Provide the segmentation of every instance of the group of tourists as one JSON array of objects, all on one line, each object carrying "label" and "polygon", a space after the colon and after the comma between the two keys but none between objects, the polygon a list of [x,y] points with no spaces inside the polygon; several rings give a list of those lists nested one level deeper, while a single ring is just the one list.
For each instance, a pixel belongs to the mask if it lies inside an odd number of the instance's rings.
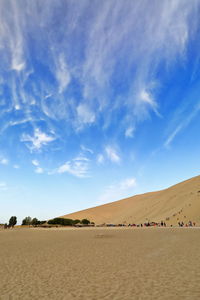
[{"label": "group of tourists", "polygon": [[147,227],[154,226],[154,227],[156,226],[161,227],[165,227],[167,226],[165,222],[163,221],[159,222],[161,223],[155,222],[147,222],[139,224],[130,224],[127,226],[140,227]]},{"label": "group of tourists", "polygon": [[184,224],[183,220],[182,222],[178,222],[178,226],[181,227],[185,227],[183,226],[188,227],[192,227],[196,225],[196,223],[191,221],[189,221],[189,222]]}]

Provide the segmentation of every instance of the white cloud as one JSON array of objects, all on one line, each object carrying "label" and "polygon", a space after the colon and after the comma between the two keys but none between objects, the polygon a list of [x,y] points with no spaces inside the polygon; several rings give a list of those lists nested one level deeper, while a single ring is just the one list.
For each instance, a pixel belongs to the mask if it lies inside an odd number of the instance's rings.
[{"label": "white cloud", "polygon": [[[14,126],[19,125],[30,122],[31,121],[33,120],[30,118],[25,118],[20,120],[10,121],[8,124],[8,126]],[[14,107],[17,109],[16,107],[17,105]]]},{"label": "white cloud", "polygon": [[16,104],[15,107],[16,110],[20,110],[20,105],[18,104]]},{"label": "white cloud", "polygon": [[[86,55],[83,67],[83,73],[84,95],[85,99],[97,99],[99,107],[103,98],[109,98],[109,93],[114,90],[111,85],[119,62],[123,62],[126,66],[123,73],[130,79],[131,70],[135,69],[134,77],[128,88],[128,96],[119,98],[127,108],[125,121],[127,116],[132,117],[136,117],[136,121],[144,120],[148,116],[148,112],[152,110],[159,116],[156,94],[157,88],[151,89],[151,85],[156,83],[159,87],[160,78],[157,78],[157,71],[162,62],[163,72],[168,72],[176,59],[182,59],[183,63],[188,41],[197,28],[198,22],[198,18],[197,11],[198,1],[176,0],[178,1],[146,1],[141,0],[139,4],[133,1],[126,1],[126,5],[120,1],[114,1],[104,2],[99,5],[94,23],[90,30],[87,42]],[[112,99],[107,101],[105,108],[111,110],[109,121],[111,123],[115,113],[117,102],[113,103]],[[121,107],[122,103],[118,106]]]},{"label": "white cloud", "polygon": [[93,111],[91,110],[87,104],[80,104],[77,108],[77,110],[78,122],[82,124],[89,124],[94,123],[95,119],[95,115]]},{"label": "white cloud", "polygon": [[[68,2],[66,12],[60,14],[60,21],[63,26],[57,26],[56,31],[53,24],[59,4],[51,0],[47,8],[44,0],[38,5],[37,1],[26,1],[26,5],[21,1],[0,1],[0,16],[1,20],[0,33],[1,75],[8,69],[6,84],[12,99],[11,105],[6,107],[5,112],[10,112],[13,108],[17,109],[16,113],[23,119],[29,117],[34,125],[40,120],[48,125],[53,120],[62,119],[64,123],[62,129],[55,124],[56,130],[63,134],[63,128],[71,127],[81,129],[97,122],[100,129],[108,128],[121,112],[119,128],[125,132],[125,136],[132,137],[133,133],[130,128],[133,120],[135,125],[146,118],[149,112],[153,111],[158,115],[157,89],[162,85],[162,76],[158,77],[160,67],[162,66],[162,74],[167,75],[174,62],[184,63],[186,59],[188,42],[195,39],[195,34],[199,28],[199,0],[150,1],[144,0],[136,1],[128,0],[124,2],[119,0],[99,1],[84,1]],[[23,136],[32,150],[37,150],[51,141],[26,134]],[[28,36],[31,36],[34,43],[34,53],[37,53],[37,64],[31,62],[31,56],[26,55],[31,52]],[[41,64],[46,73],[50,69],[51,74],[44,77],[38,69]],[[121,80],[125,82],[123,92],[116,86]],[[65,97],[63,92],[67,91],[73,77],[74,89],[71,83],[69,94]],[[54,74],[57,81],[57,85],[51,82],[52,74]],[[28,81],[30,72],[35,73],[35,77]],[[85,28],[83,37],[81,28]],[[151,87],[156,82],[157,86]]]},{"label": "white cloud", "polygon": [[164,147],[168,148],[170,146],[174,139],[178,134],[180,132],[189,125],[192,120],[197,116],[200,111],[200,104],[198,104],[194,106],[190,113],[189,114],[187,109],[187,117],[186,115],[186,111],[184,108],[183,111],[179,114],[181,115],[177,114],[179,116],[174,118],[176,119],[172,121],[172,123],[176,123],[179,122],[175,127],[169,135],[166,140],[164,144]]},{"label": "white cloud", "polygon": [[41,167],[37,167],[35,170],[35,173],[41,174],[45,172],[44,171]]},{"label": "white cloud", "polygon": [[140,92],[139,96],[141,100],[142,101],[147,103],[153,107],[153,109],[156,105],[156,104],[151,94],[144,89]]},{"label": "white cloud", "polygon": [[34,172],[40,174],[44,173],[44,172],[43,168],[41,168],[39,163],[38,160],[34,159],[36,160],[32,160],[32,164],[37,168],[33,171],[36,171]]},{"label": "white cloud", "polygon": [[23,142],[27,142],[31,143],[31,146],[29,148],[32,150],[39,150],[42,146],[46,145],[51,142],[55,140],[55,137],[47,135],[47,134],[41,131],[39,130],[41,129],[36,128],[33,136],[31,136],[28,134],[23,134],[21,140]]},{"label": "white cloud", "polygon": [[68,173],[80,178],[84,178],[89,177],[89,160],[85,157],[80,156],[70,161],[68,161],[64,164],[59,167],[56,171],[56,172],[61,174],[64,173]]},{"label": "white cloud", "polygon": [[142,89],[139,94],[139,98],[140,102],[144,102],[142,103],[149,105],[152,109],[157,115],[157,116],[161,117],[160,113],[159,113],[157,108],[157,104],[153,96],[153,93],[149,91],[145,90],[147,89]]},{"label": "white cloud", "polygon": [[97,162],[100,164],[102,164],[104,161],[105,160],[103,154],[99,154],[97,157]]},{"label": "white cloud", "polygon": [[132,196],[134,192],[134,188],[136,187],[136,179],[134,178],[127,178],[121,181],[116,184],[111,185],[107,187],[106,188],[102,195],[99,198],[98,204],[108,203],[114,201],[119,200],[126,197],[131,196]]},{"label": "white cloud", "polygon": [[125,190],[136,186],[136,179],[134,178],[128,178],[120,182],[119,186],[121,190]]},{"label": "white cloud", "polygon": [[73,159],[73,161],[82,161],[89,162],[89,159],[81,154],[80,155]]},{"label": "white cloud", "polygon": [[69,70],[67,65],[65,61],[65,58],[63,54],[62,53],[59,57],[59,60],[56,69],[56,76],[59,86],[59,93],[62,93],[66,88],[70,82],[71,79],[70,76]]},{"label": "white cloud", "polygon": [[90,152],[88,153],[92,154],[95,152],[93,150],[89,148],[84,146],[85,145],[81,145],[81,149],[86,152]]},{"label": "white cloud", "polygon": [[19,30],[19,26],[17,24],[16,35],[16,39],[18,40],[13,40],[11,43],[12,54],[12,58],[11,69],[16,71],[19,72],[23,70],[25,68],[26,64],[24,59],[23,46],[23,40],[21,34]]},{"label": "white cloud", "polygon": [[39,162],[36,160],[32,160],[32,164],[35,166],[39,166]]},{"label": "white cloud", "polygon": [[121,159],[120,158],[120,157],[117,152],[113,147],[109,146],[108,145],[105,149],[105,151],[107,155],[108,159],[115,163],[119,163]]},{"label": "white cloud", "polygon": [[125,130],[125,136],[129,138],[132,138],[134,136],[135,128],[131,126],[129,127]]},{"label": "white cloud", "polygon": [[[12,69],[19,72],[23,70],[25,67],[25,63],[22,59],[20,53],[20,46],[17,46],[16,51],[14,51],[13,56],[12,65]],[[16,106],[16,109],[19,109],[19,106]]]},{"label": "white cloud", "polygon": [[172,142],[176,136],[181,130],[182,129],[182,125],[178,125],[170,135],[169,135],[164,144],[165,147],[169,147]]},{"label": "white cloud", "polygon": [[19,169],[20,167],[20,166],[16,164],[12,166],[14,167],[12,168]]},{"label": "white cloud", "polygon": [[22,18],[20,16],[20,8],[15,1],[11,3],[10,11],[11,10],[14,17],[13,18],[13,23],[11,28],[7,27],[6,28],[8,32],[6,33],[9,34],[8,39],[10,43],[11,57],[11,69],[16,71],[19,72],[25,69],[26,65],[25,59],[24,44],[21,22],[22,22]]},{"label": "white cloud", "polygon": [[1,158],[0,160],[0,164],[4,165],[8,165],[9,161],[9,160],[5,158]]}]

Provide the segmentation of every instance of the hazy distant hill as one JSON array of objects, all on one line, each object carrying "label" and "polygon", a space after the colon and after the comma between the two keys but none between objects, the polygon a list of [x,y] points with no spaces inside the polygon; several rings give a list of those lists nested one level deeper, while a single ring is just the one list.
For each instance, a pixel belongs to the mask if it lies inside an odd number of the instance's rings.
[{"label": "hazy distant hill", "polygon": [[127,224],[132,223],[137,223],[149,221],[159,221],[168,219],[167,224],[176,224],[180,221],[187,222],[190,220],[194,221],[200,225],[200,175],[161,191],[153,192],[138,195],[114,202],[65,215],[62,217],[66,218],[79,219],[87,218],[93,221],[97,224],[108,223],[115,223],[113,224],[123,223]]}]

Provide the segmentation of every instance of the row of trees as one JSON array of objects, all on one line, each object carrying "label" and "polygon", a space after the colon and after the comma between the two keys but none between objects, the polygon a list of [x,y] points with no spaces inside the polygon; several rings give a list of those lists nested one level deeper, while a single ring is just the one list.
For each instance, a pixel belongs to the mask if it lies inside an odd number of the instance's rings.
[{"label": "row of trees", "polygon": [[[25,218],[24,218],[22,222],[22,225],[31,225],[35,226],[36,225],[40,225],[46,223],[46,221],[40,221],[36,218],[33,218],[33,219],[29,216]],[[15,216],[11,216],[10,220],[9,218],[9,223],[7,223],[1,225],[5,227],[3,228],[8,228],[12,227],[13,228],[17,223],[17,217]]]},{"label": "row of trees", "polygon": [[[22,224],[20,225],[29,225],[36,226],[41,225],[47,223],[51,225],[71,226],[74,226],[78,224],[84,225],[88,225],[90,224],[94,225],[94,223],[89,221],[88,219],[84,219],[80,220],[78,219],[72,220],[74,219],[56,218],[52,219],[48,221],[41,221],[36,218],[33,218],[33,219],[29,216],[27,217],[26,217],[22,220]],[[12,216],[9,220],[9,223],[4,224],[4,228],[11,227],[13,228],[17,223],[17,218],[16,216]]]},{"label": "row of trees", "polygon": [[[48,221],[48,224],[58,225],[67,226],[73,226],[79,224],[85,225],[89,225],[90,224],[90,221],[87,219],[81,219],[83,220],[75,219],[76,220],[71,219],[59,218],[55,218],[53,219]],[[93,223],[91,223],[91,224],[95,224]]]},{"label": "row of trees", "polygon": [[29,216],[25,218],[22,220],[22,225],[31,225],[35,226],[44,224],[45,222],[46,224],[46,220],[42,221],[38,220],[37,218],[33,218],[33,219]]},{"label": "row of trees", "polygon": [[[41,221],[36,218],[33,218],[33,219],[29,216],[25,218],[24,218],[22,222],[22,225],[29,225],[36,226],[41,225],[46,223],[50,225],[54,225],[69,226],[74,226],[78,224],[84,225],[88,225],[90,224],[90,221],[88,219],[84,219],[80,220],[78,219],[72,220],[74,219],[56,218],[52,219],[48,221]],[[93,223],[91,223],[91,224],[95,224]]]}]

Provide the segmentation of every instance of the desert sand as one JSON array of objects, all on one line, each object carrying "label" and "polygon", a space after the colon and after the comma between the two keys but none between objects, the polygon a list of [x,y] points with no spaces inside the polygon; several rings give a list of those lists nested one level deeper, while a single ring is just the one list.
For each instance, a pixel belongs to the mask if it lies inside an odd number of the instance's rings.
[{"label": "desert sand", "polygon": [[80,219],[87,218],[97,224],[110,223],[117,224],[122,223],[126,224],[133,223],[143,223],[149,221],[160,222],[161,220],[166,221],[167,225],[176,225],[180,222],[188,223],[190,221],[194,222],[200,227],[200,176],[197,176],[166,189],[165,190],[138,195],[125,199],[84,210],[70,214],[64,215],[65,218]]},{"label": "desert sand", "polygon": [[0,300],[23,299],[59,299],[96,300],[100,299],[109,300],[160,299],[164,300],[183,299],[193,300],[200,299],[200,257],[199,253],[200,245],[200,228],[130,228],[96,228],[52,229],[9,229],[0,231]]}]

